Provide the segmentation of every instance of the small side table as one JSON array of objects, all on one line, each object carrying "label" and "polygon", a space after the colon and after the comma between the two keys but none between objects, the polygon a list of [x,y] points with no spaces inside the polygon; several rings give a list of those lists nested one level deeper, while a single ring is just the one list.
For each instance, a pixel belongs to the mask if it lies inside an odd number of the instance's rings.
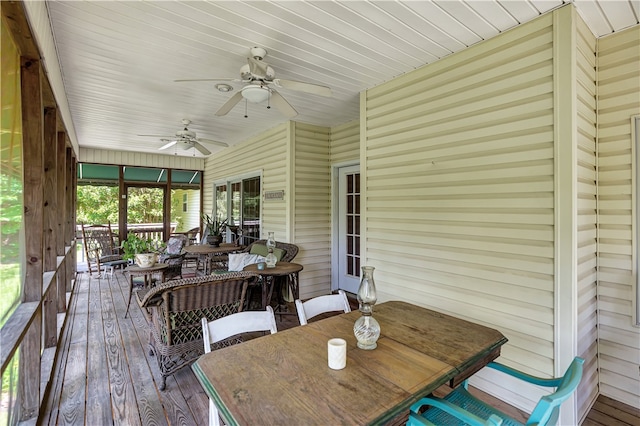
[{"label": "small side table", "polygon": [[[255,273],[261,276],[262,288],[262,309],[266,309],[266,307],[270,302],[273,293],[276,277],[285,277],[287,284],[295,300],[299,298],[299,272],[304,269],[301,264],[278,261],[275,267],[271,268],[258,269],[257,264],[251,264],[246,266],[243,270]],[[278,289],[278,308],[283,305],[281,286]],[[288,313],[292,315],[297,313],[282,312],[277,308],[277,313],[282,314]]]},{"label": "small side table", "polygon": [[134,277],[138,277],[142,276],[144,279],[144,287],[148,287],[152,281],[150,276],[156,273],[161,273],[161,281],[164,282],[164,270],[169,267],[169,264],[163,263],[156,263],[153,267],[143,268],[136,265],[131,265],[125,268],[125,272],[127,272],[129,276],[129,295],[125,317],[126,318],[128,313],[132,294],[134,281]]}]

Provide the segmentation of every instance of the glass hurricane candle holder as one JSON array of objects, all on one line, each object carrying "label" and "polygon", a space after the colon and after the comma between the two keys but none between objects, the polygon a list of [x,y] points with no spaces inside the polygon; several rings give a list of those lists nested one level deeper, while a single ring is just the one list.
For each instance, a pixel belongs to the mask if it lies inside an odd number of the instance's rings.
[{"label": "glass hurricane candle holder", "polygon": [[375,268],[370,266],[362,266],[362,276],[357,295],[357,299],[359,303],[359,310],[363,315],[354,323],[354,334],[357,340],[357,346],[362,349],[371,350],[377,347],[377,341],[380,335],[380,325],[372,315],[374,306],[377,300],[375,284],[373,277],[373,272]]},{"label": "glass hurricane candle holder", "polygon": [[274,236],[274,232],[268,232],[268,238],[266,244],[267,249],[268,253],[265,260],[266,266],[267,268],[271,268],[276,267],[277,259],[273,251],[276,246],[275,238]]}]

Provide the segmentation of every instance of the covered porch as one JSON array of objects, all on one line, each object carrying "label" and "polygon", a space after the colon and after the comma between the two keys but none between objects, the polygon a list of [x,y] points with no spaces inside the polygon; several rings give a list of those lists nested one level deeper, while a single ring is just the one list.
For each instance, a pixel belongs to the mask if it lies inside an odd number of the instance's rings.
[{"label": "covered porch", "polygon": [[[158,391],[151,361],[147,354],[144,321],[123,320],[124,278],[107,283],[73,271],[74,217],[75,167],[80,161],[101,161],[111,164],[160,165],[204,171],[204,207],[213,208],[216,181],[260,171],[263,193],[282,193],[281,199],[269,199],[263,210],[264,229],[275,230],[278,238],[301,246],[300,261],[305,267],[302,298],[325,293],[334,289],[335,224],[334,171],[338,166],[360,164],[367,202],[363,202],[362,262],[379,266],[380,290],[385,299],[397,296],[507,330],[514,343],[503,354],[505,362],[549,375],[561,368],[565,358],[576,353],[590,360],[589,374],[573,407],[573,419],[589,411],[585,424],[636,424],[639,412],[600,394],[637,405],[637,315],[630,309],[633,288],[632,228],[631,139],[627,117],[620,113],[598,116],[598,125],[621,130],[621,135],[599,141],[592,126],[573,125],[577,112],[556,103],[577,97],[575,93],[563,93],[565,69],[573,71],[597,53],[602,64],[623,46],[637,48],[637,28],[582,50],[591,54],[541,76],[549,82],[530,89],[533,102],[526,98],[505,99],[505,105],[523,104],[522,110],[485,110],[481,104],[465,124],[490,123],[486,136],[455,147],[462,104],[443,116],[441,127],[419,122],[416,114],[427,116],[439,105],[420,101],[428,95],[416,94],[418,107],[399,106],[393,120],[380,119],[410,78],[429,84],[439,69],[476,73],[484,47],[479,45],[468,53],[479,57],[465,62],[455,55],[433,72],[434,66],[362,94],[363,119],[328,129],[292,121],[274,128],[206,162],[160,155],[127,156],[120,152],[85,148],[75,151],[67,142],[50,93],[45,89],[47,119],[44,131],[41,127],[42,107],[24,117],[26,170],[30,176],[47,175],[30,192],[37,195],[24,205],[39,214],[25,217],[28,251],[36,261],[28,263],[24,319],[6,330],[17,330],[12,348],[20,346],[25,383],[21,388],[23,418],[31,418],[41,405],[42,422],[95,424],[94,414],[111,416],[100,421],[123,423],[201,424],[194,411],[206,418],[206,400],[191,404],[203,391],[177,376],[164,393]],[[540,26],[559,40],[573,39],[559,19],[577,20],[561,11],[491,43],[493,49],[530,39]],[[67,171],[58,182],[58,190],[51,190],[52,163],[35,163],[52,144],[41,144],[43,132],[47,141],[58,140],[59,162]],[[29,61],[24,68],[24,98],[37,106],[40,72]],[[59,335],[41,323],[50,324],[51,306],[57,306],[58,317],[67,313]],[[42,336],[55,357],[37,356]],[[569,58],[543,43],[540,48],[554,59]],[[480,377],[486,389],[501,390],[489,377]],[[486,72],[499,78],[509,70],[492,66]],[[599,94],[606,93],[610,79],[597,80]],[[609,163],[598,176],[595,169],[600,158]],[[594,135],[565,145],[576,134],[589,135]],[[59,197],[57,210],[47,197],[54,193]],[[64,223],[54,223],[60,210],[65,210]],[[41,229],[61,229],[50,234],[42,235]],[[557,93],[543,91],[553,82]],[[57,267],[64,252],[65,267]],[[49,248],[58,246],[58,259]],[[450,97],[462,96],[455,87]],[[560,112],[573,120],[559,120]],[[37,59],[37,51],[24,54]],[[522,130],[531,120],[532,130]],[[504,53],[504,64],[513,63]],[[170,389],[179,389],[181,399]]]}]

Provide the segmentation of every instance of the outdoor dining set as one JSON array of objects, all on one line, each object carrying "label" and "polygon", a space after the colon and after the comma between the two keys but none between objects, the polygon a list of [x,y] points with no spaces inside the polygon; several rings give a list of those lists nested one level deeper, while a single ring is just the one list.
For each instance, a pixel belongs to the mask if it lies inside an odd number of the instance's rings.
[{"label": "outdoor dining set", "polygon": [[[297,424],[380,424],[439,425],[460,424],[496,425],[521,423],[475,397],[468,390],[468,379],[485,367],[496,370],[514,379],[552,389],[538,402],[528,419],[538,425],[556,424],[560,405],[573,394],[581,379],[583,359],[576,357],[561,378],[537,378],[496,362],[507,339],[500,331],[403,301],[386,301],[376,305],[376,292],[372,277],[364,274],[357,296],[360,309],[353,312],[344,290],[302,301],[299,295],[299,275],[304,266],[292,262],[299,251],[295,244],[260,239],[246,246],[234,243],[215,246],[189,243],[181,236],[172,236],[156,264],[148,267],[125,264],[129,287],[129,305],[133,297],[146,317],[149,330],[149,352],[157,361],[161,391],[166,388],[166,378],[189,365],[209,398],[209,421],[210,425]],[[296,315],[301,326],[279,331],[276,315]],[[103,271],[120,260],[111,253],[103,252]],[[443,398],[434,397],[434,392],[444,384],[453,389]],[[267,267],[266,256],[277,255],[275,266]],[[194,262],[195,268],[182,268],[190,261]]]}]

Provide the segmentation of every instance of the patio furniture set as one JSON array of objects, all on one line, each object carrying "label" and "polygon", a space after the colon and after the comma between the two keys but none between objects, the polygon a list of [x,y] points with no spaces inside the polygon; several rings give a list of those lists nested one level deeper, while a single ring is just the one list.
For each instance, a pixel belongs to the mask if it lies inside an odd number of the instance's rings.
[{"label": "patio furniture set", "polygon": [[[128,266],[130,300],[135,277],[143,277],[142,288],[134,294],[148,321],[150,354],[156,357],[161,377],[160,389],[165,390],[167,377],[190,365],[208,396],[210,425],[270,424],[383,424],[405,422],[410,426],[451,424],[512,425],[522,424],[476,398],[468,390],[468,378],[484,367],[497,370],[517,380],[555,389],[540,399],[528,420],[541,425],[557,424],[560,405],[573,394],[581,379],[584,360],[576,357],[562,377],[545,379],[528,375],[495,361],[507,340],[499,331],[404,302],[390,301],[377,306],[375,312],[381,331],[375,351],[357,348],[353,326],[360,313],[352,312],[345,291],[304,301],[299,299],[298,275],[303,266],[291,262],[299,251],[296,245],[276,242],[279,258],[275,268],[265,268],[251,262],[240,271],[228,271],[229,257],[236,253],[264,254],[266,240],[257,241],[247,247],[187,245],[187,236],[177,236],[170,240],[161,262],[150,268]],[[120,264],[111,229],[83,227],[83,238],[94,241],[87,251],[90,272],[112,271]],[[278,332],[274,313],[287,314],[282,289],[294,296],[296,311],[301,326]],[[346,344],[346,361],[344,369],[327,368],[327,341],[342,338]],[[182,278],[181,267],[187,255],[196,255],[202,267],[198,277]],[[250,294],[255,289],[261,290],[260,309],[249,311]],[[432,393],[444,383],[454,389],[442,399]],[[269,335],[244,341],[243,334],[261,332]],[[327,312],[338,314],[316,321],[311,319]],[[274,290],[276,294],[276,313],[270,305]]]}]

